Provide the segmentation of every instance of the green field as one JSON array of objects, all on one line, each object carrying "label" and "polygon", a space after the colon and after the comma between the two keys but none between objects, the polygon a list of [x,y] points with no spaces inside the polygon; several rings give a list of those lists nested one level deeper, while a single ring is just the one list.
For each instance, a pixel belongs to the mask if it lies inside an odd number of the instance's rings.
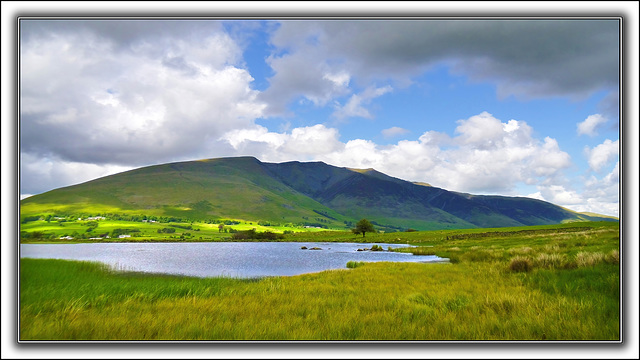
[{"label": "green field", "polygon": [[[289,277],[270,277],[257,280],[165,276],[117,271],[95,263],[37,259],[20,259],[20,340],[311,340],[514,340],[617,341],[621,340],[619,223],[604,222],[511,228],[374,234],[365,236],[368,241],[417,244],[412,252],[450,257],[451,263],[350,263],[343,269]],[[286,235],[286,241],[354,241],[354,235],[336,231]]]},{"label": "green field", "polygon": [[[264,221],[249,221],[237,219],[227,219],[209,223],[204,221],[187,221],[178,218],[165,221],[146,220],[139,216],[137,220],[118,220],[110,218],[98,220],[89,220],[85,217],[80,220],[75,217],[66,218],[62,221],[58,221],[54,218],[47,220],[42,216],[38,216],[38,219],[22,222],[20,228],[21,242],[28,243],[96,242],[125,241],[226,241],[232,240],[233,233],[254,229],[258,232],[270,232],[280,234],[297,232],[304,233],[330,230],[318,227],[306,227],[300,224],[283,224]],[[131,235],[126,238],[118,238],[118,234]],[[73,239],[65,239],[69,236]]]}]

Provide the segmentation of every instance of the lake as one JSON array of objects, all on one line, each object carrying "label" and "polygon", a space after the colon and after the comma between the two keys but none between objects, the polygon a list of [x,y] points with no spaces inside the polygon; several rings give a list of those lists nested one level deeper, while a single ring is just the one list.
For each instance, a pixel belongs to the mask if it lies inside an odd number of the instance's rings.
[{"label": "lake", "polygon": [[[433,255],[426,256],[384,251],[358,251],[358,249],[371,248],[374,244],[366,243],[269,242],[205,242],[201,243],[97,243],[75,244],[20,244],[20,258],[43,258],[96,261],[108,264],[117,269],[124,270],[206,277],[224,276],[228,277],[249,278],[269,276],[289,276],[322,271],[332,269],[344,269],[348,261],[378,262],[382,261],[401,262],[438,262],[447,260]],[[409,245],[377,243],[385,249],[404,247]],[[323,250],[309,250],[314,247],[318,247]],[[303,245],[309,249],[303,250]]]}]

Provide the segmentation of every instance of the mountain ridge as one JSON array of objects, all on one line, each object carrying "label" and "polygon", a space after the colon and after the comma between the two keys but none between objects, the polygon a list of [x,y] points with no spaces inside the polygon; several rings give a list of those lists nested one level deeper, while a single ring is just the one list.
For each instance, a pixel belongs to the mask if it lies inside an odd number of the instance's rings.
[{"label": "mountain ridge", "polygon": [[21,200],[21,216],[37,213],[89,212],[98,213],[120,212],[172,216],[194,219],[219,218],[233,218],[258,221],[262,220],[292,223],[322,223],[329,227],[343,228],[362,218],[367,218],[385,229],[412,229],[421,230],[538,225],[554,224],[569,221],[612,221],[611,217],[577,213],[545,201],[521,197],[465,194],[407,181],[387,175],[374,169],[356,169],[329,165],[323,162],[304,162],[294,161],[278,163],[263,162],[254,157],[246,156],[177,162],[148,166],[53,190]]}]

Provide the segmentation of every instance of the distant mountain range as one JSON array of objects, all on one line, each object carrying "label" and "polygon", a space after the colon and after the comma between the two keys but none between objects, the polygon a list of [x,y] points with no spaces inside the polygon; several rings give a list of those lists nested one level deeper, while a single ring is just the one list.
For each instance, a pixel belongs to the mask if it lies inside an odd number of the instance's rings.
[{"label": "distant mountain range", "polygon": [[282,223],[302,224],[340,228],[350,227],[361,218],[367,218],[382,230],[420,230],[499,227],[554,224],[569,221],[605,221],[618,219],[595,214],[578,213],[544,201],[522,197],[474,195],[449,191],[422,183],[413,183],[386,175],[373,169],[352,169],[332,166],[321,162],[264,163],[252,157],[236,157],[172,163],[145,167],[54,190],[21,200],[21,217],[36,214],[76,214],[95,215],[113,213],[165,216],[196,220],[213,219],[236,219]]}]

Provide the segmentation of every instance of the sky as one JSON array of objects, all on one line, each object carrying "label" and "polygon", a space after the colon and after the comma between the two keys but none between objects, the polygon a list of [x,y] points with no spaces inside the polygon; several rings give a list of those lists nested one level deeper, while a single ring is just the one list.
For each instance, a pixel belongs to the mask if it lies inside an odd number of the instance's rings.
[{"label": "sky", "polygon": [[135,168],[171,162],[235,156],[253,156],[264,162],[319,161],[340,167],[373,168],[391,176],[464,193],[530,197],[543,200],[577,211],[619,216],[620,165],[620,23],[618,18],[516,18],[310,19],[226,20],[185,18],[175,19],[23,19],[19,27],[19,164],[21,198]]}]

